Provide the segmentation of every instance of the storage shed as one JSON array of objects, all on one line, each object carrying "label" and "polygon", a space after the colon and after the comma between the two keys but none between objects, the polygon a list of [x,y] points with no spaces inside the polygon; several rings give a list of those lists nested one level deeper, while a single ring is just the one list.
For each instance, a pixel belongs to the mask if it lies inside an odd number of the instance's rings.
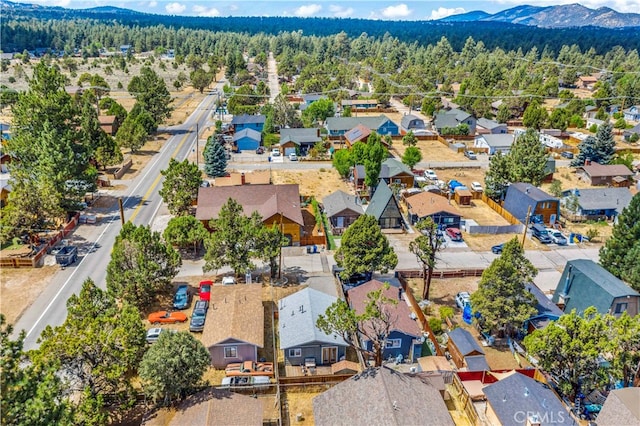
[{"label": "storage shed", "polygon": [[473,196],[471,192],[468,188],[464,187],[457,187],[454,191],[454,199],[458,204],[462,206],[470,206]]}]

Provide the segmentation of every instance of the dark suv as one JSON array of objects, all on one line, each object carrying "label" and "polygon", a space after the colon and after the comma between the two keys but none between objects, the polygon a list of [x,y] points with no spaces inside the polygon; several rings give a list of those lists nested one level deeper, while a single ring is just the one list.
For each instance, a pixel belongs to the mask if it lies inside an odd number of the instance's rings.
[{"label": "dark suv", "polygon": [[534,224],[531,229],[532,229],[532,236],[539,240],[540,242],[544,244],[548,244],[552,242],[552,240],[547,230],[544,225],[540,224]]},{"label": "dark suv", "polygon": [[208,307],[209,302],[205,301],[197,301],[193,310],[189,328],[190,331],[195,332],[202,332],[204,329]]}]

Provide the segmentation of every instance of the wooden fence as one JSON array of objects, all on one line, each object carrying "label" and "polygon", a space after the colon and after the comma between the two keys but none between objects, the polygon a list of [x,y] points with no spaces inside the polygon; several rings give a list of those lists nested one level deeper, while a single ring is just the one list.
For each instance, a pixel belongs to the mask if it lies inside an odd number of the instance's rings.
[{"label": "wooden fence", "polygon": [[507,220],[510,224],[515,225],[522,223],[509,212],[503,208],[500,204],[491,199],[485,194],[483,194],[482,199],[487,205]]},{"label": "wooden fence", "polygon": [[[470,277],[481,276],[485,269],[477,268],[469,268],[467,269],[443,270],[434,270],[432,277],[434,279],[442,279],[455,278]],[[400,279],[401,274],[403,279],[414,278],[423,278],[422,271],[417,269],[415,270],[405,270],[397,271]]]},{"label": "wooden fence", "polygon": [[299,385],[303,386],[316,385],[321,385],[329,383],[337,384],[352,377],[355,374],[339,374],[337,375],[322,375],[300,376],[294,376],[286,377],[281,375],[278,379],[278,385],[287,387]]},{"label": "wooden fence", "polygon": [[301,236],[300,241],[300,245],[303,246],[311,246],[316,245],[316,246],[320,245],[327,246],[327,239],[326,235],[322,234],[324,235],[309,235]]},{"label": "wooden fence", "polygon": [[466,416],[472,425],[479,425],[480,423],[479,417],[472,400],[470,396],[464,387],[458,376],[454,374],[452,383],[449,387],[451,396],[458,411],[463,412]]},{"label": "wooden fence", "polygon": [[133,164],[132,159],[127,160],[129,161],[124,162],[122,166],[116,169],[113,173],[114,179],[121,179],[124,174],[131,168],[132,164]]}]

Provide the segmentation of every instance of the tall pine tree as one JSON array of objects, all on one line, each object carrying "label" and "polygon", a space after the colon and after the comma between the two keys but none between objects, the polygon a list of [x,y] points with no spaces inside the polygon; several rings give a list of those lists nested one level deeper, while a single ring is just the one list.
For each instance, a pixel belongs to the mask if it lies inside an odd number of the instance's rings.
[{"label": "tall pine tree", "polygon": [[210,136],[205,147],[204,154],[204,170],[208,177],[217,177],[224,176],[226,172],[227,162],[225,149],[221,145],[213,136]]},{"label": "tall pine tree", "polygon": [[608,122],[598,127],[596,134],[596,141],[595,148],[598,158],[597,162],[601,164],[609,164],[616,152],[615,149],[615,141],[613,135],[613,128],[612,124]]}]

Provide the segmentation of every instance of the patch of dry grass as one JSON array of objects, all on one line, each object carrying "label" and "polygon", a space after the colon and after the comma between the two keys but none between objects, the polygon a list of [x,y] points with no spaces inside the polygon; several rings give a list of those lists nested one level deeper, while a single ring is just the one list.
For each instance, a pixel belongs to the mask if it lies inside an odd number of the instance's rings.
[{"label": "patch of dry grass", "polygon": [[[314,425],[313,404],[313,398],[323,392],[290,392],[288,391],[283,394],[288,407],[289,419],[289,424],[293,425],[310,426]],[[299,413],[302,417],[301,421],[296,420]]]}]

